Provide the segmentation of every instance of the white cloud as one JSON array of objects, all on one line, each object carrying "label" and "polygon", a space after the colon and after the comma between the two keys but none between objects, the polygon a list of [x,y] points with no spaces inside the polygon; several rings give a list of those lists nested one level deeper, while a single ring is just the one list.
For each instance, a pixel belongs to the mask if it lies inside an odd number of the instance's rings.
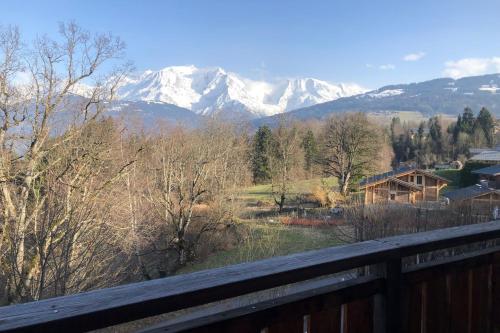
[{"label": "white cloud", "polygon": [[417,61],[423,58],[427,54],[424,52],[416,52],[418,53],[413,53],[405,55],[403,58],[404,61]]},{"label": "white cloud", "polygon": [[448,77],[457,78],[468,76],[480,75],[490,73],[495,73],[500,72],[500,57],[492,57],[490,58],[465,58],[455,61],[447,61],[445,64],[445,68],[443,74]]},{"label": "white cloud", "polygon": [[395,65],[391,64],[383,64],[385,65],[380,65],[379,68],[381,70],[393,70],[395,69]]},{"label": "white cloud", "polygon": [[367,67],[365,68],[373,68],[374,66],[372,64],[368,63],[364,65]]}]

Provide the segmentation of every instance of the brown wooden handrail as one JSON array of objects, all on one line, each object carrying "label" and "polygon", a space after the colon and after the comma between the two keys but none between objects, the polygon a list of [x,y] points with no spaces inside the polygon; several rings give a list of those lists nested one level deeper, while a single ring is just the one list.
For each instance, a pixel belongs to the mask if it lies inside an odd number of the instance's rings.
[{"label": "brown wooden handrail", "polygon": [[[182,275],[88,292],[78,294],[0,308],[0,331],[73,331],[86,331],[204,304],[288,284],[373,264],[386,263],[388,268],[386,274],[387,286],[397,284],[401,270],[401,259],[410,255],[500,238],[500,223],[495,222],[448,228],[420,233],[398,236],[312,251]],[[397,289],[392,291],[387,288],[389,313],[392,300],[398,297]]]}]

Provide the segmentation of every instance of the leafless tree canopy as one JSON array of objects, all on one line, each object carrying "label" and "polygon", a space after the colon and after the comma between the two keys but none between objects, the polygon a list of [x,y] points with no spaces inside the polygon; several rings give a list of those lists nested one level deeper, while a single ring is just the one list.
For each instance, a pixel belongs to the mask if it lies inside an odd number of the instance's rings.
[{"label": "leafless tree canopy", "polygon": [[373,124],[368,121],[366,115],[359,113],[352,114],[343,114],[329,119],[324,126],[322,135],[323,145],[323,149],[319,161],[323,168],[323,172],[329,176],[338,177],[340,192],[346,196],[353,181],[371,172],[376,164],[374,163],[380,153],[382,144],[382,129],[378,128]]},{"label": "leafless tree canopy", "polygon": [[[99,268],[93,269],[92,262],[103,255],[106,246],[98,246],[100,242],[106,242],[102,219],[106,213],[96,214],[102,189],[123,170],[110,168],[108,161],[113,132],[97,121],[104,108],[104,103],[111,100],[121,75],[118,70],[106,76],[100,72],[101,65],[122,55],[124,44],[112,35],[92,35],[72,23],[60,25],[60,37],[57,41],[41,36],[28,46],[23,42],[17,29],[10,27],[0,30],[0,170],[1,234],[0,243],[3,295],[6,301],[21,301],[40,298],[47,294],[61,294],[83,290],[90,281],[89,276],[104,274]],[[85,98],[71,98],[74,92],[90,84]],[[58,136],[53,135],[54,125],[59,120],[66,124]]]}]

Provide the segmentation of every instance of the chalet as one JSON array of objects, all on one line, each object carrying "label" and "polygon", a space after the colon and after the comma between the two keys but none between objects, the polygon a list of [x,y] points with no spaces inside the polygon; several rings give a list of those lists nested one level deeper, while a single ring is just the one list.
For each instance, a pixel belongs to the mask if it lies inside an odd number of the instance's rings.
[{"label": "chalet", "polygon": [[359,189],[365,191],[365,204],[369,204],[387,202],[412,203],[427,201],[438,201],[440,190],[448,184],[449,180],[426,171],[411,167],[403,167],[388,172],[363,179],[359,185]]},{"label": "chalet", "polygon": [[494,188],[496,189],[500,189],[500,165],[497,164],[480,169],[472,171],[473,174],[475,174],[479,175],[479,180],[481,184],[483,184],[487,183],[488,187]]},{"label": "chalet", "polygon": [[499,163],[500,161],[500,151],[492,150],[487,150],[476,154],[471,157],[470,160],[473,161],[487,163]]},{"label": "chalet", "polygon": [[496,209],[495,207],[500,207],[500,165],[493,165],[485,168],[472,171],[473,174],[479,175],[479,183],[474,185],[459,189],[443,194],[443,196],[449,199],[451,203],[469,203],[475,208],[477,208],[492,211]]},{"label": "chalet", "polygon": [[500,162],[500,146],[497,146],[493,148],[470,148],[468,152],[472,155],[470,159],[472,161],[480,162],[490,164],[495,164]]}]

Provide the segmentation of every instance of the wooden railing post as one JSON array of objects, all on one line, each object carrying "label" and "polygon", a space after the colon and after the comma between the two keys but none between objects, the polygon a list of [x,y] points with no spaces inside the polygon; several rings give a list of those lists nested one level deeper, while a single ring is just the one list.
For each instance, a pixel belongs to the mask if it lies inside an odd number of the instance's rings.
[{"label": "wooden railing post", "polygon": [[[340,319],[338,309],[345,304],[354,318],[345,323],[349,332],[364,332],[373,330],[357,330],[348,325],[367,318],[363,327],[373,327],[376,333],[401,332],[426,325],[427,332],[438,332],[434,327],[448,327],[449,318],[468,320],[476,325],[488,324],[489,311],[483,309],[493,302],[494,315],[500,314],[500,297],[497,267],[487,269],[491,255],[500,253],[500,247],[489,248],[446,259],[442,258],[403,269],[401,258],[434,251],[500,238],[500,222],[493,222],[455,227],[362,242],[214,269],[82,293],[0,308],[0,331],[21,331],[25,332],[66,331],[82,332],[184,309],[188,310],[183,321],[163,323],[159,332],[165,332],[164,327],[178,327],[182,324],[194,329],[217,325],[243,317],[260,319],[254,323],[260,328],[272,317],[275,322],[286,321],[292,316],[307,314],[311,315],[311,331],[317,331],[312,324],[323,324],[312,316],[329,319],[326,331],[337,328]],[[250,307],[246,304],[238,305],[249,294],[287,285],[285,295],[268,299]],[[348,281],[337,282],[338,276],[324,279],[329,275],[357,269],[371,264],[369,276]],[[202,307],[200,315],[194,320],[192,307],[224,300],[222,310],[214,311],[212,307]],[[456,291],[441,287],[449,275],[457,273],[462,277],[454,284]],[[473,270],[474,298],[470,298],[467,279],[463,279],[464,272]],[[472,299],[474,303],[452,302],[447,295],[453,295],[454,299]],[[447,304],[458,304],[458,308],[445,311]],[[275,321],[278,307],[284,316]],[[440,298],[439,303],[429,299],[429,295]],[[487,332],[487,329],[474,329],[473,332]],[[426,285],[426,292],[422,293],[422,285]],[[494,291],[492,296],[488,290],[491,286]],[[463,317],[471,309],[471,316]],[[493,282],[487,280],[492,273]],[[232,304],[228,309],[225,300]],[[290,292],[290,283],[295,289]],[[434,289],[428,293],[429,285]],[[442,317],[441,312],[448,312]]]},{"label": "wooden railing post", "polygon": [[401,332],[401,283],[402,269],[401,258],[391,260],[386,263],[386,301],[385,299],[386,307],[385,311],[386,333],[397,333]]},{"label": "wooden railing post", "polygon": [[401,332],[401,306],[400,302],[401,288],[401,276],[402,274],[401,259],[399,258],[385,262],[385,264],[380,266],[381,274],[385,277],[386,283],[386,289],[384,294],[377,294],[374,298],[374,333],[397,333]]}]

